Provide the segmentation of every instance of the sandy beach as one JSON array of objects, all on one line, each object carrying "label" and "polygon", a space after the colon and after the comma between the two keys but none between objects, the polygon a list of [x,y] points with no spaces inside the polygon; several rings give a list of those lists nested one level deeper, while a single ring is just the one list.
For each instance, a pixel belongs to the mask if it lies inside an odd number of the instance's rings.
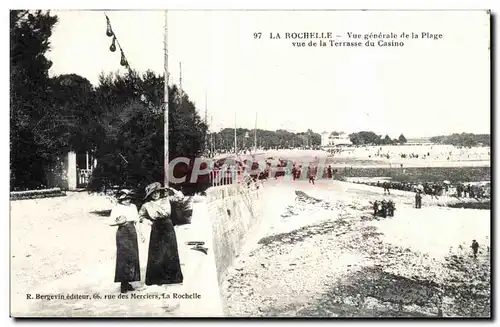
[{"label": "sandy beach", "polygon": [[[413,209],[411,193],[401,192],[385,197],[395,201],[397,210],[394,217],[373,218],[369,201],[384,198],[382,188],[332,181],[321,181],[315,186],[302,181],[286,183],[277,181],[275,187],[275,196],[280,198],[266,217],[268,225],[263,231],[259,244],[240,256],[234,270],[229,273],[223,290],[229,316],[327,316],[331,317],[396,316],[448,316],[489,315],[489,309],[480,302],[474,312],[461,302],[467,294],[452,296],[450,289],[457,288],[453,281],[470,279],[471,284],[477,281],[479,297],[484,300],[490,294],[483,289],[489,284],[490,211],[486,210],[452,209],[437,206],[439,201],[425,199],[421,210]],[[302,203],[295,201],[294,190],[301,190],[322,202]],[[473,238],[481,244],[480,258],[474,261],[469,246]],[[450,260],[459,260],[460,269],[449,265]],[[439,287],[430,287],[435,282]]]}]

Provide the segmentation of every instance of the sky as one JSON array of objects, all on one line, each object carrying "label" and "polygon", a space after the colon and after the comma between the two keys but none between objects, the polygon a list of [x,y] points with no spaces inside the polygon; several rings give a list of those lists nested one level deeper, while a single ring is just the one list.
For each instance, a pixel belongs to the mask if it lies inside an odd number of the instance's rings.
[{"label": "sky", "polygon": [[[403,133],[408,137],[443,135],[459,132],[490,133],[490,86],[489,17],[485,11],[179,11],[168,11],[168,58],[169,82],[179,84],[181,62],[183,89],[195,103],[203,118],[207,107],[209,125],[212,130],[228,127],[254,128],[256,120],[258,128],[274,130],[281,128],[297,132],[311,129],[316,132],[331,131],[353,132],[367,130],[396,137]],[[103,11],[52,11],[60,18],[51,37],[52,51],[47,55],[53,62],[50,75],[74,73],[85,77],[96,86],[100,72],[126,72],[120,65],[120,52],[109,52],[110,38],[106,36],[106,20]],[[152,70],[157,73],[164,72],[164,11],[108,11],[107,15],[132,68],[141,72]],[[442,39],[403,39],[404,47],[295,47],[292,42],[308,42],[312,39],[298,40],[285,39],[285,32],[331,32],[337,41],[348,41],[347,32],[359,34],[395,33],[399,36],[404,32],[442,34]],[[270,33],[280,33],[281,39],[270,39]],[[253,34],[261,32],[262,37],[256,40]]]}]

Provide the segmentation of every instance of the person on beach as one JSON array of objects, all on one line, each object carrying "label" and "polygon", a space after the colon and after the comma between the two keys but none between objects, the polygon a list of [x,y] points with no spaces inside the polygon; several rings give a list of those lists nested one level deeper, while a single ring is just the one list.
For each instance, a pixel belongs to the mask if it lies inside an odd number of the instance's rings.
[{"label": "person on beach", "polygon": [[293,164],[292,173],[292,177],[295,182],[296,179],[296,174],[297,168],[295,163]]},{"label": "person on beach", "polygon": [[478,248],[479,250],[479,245],[477,241],[473,239],[471,247],[473,252],[473,256],[475,260],[477,258]]},{"label": "person on beach", "polygon": [[309,166],[308,169],[307,173],[309,181],[309,183],[313,183],[311,184],[315,185],[315,180],[316,176],[315,167],[313,167]]},{"label": "person on beach", "polygon": [[138,219],[138,211],[136,205],[131,203],[132,195],[129,190],[124,189],[118,192],[118,204],[112,209],[110,217],[111,221],[110,226],[118,226],[116,234],[116,252],[115,283],[121,283],[121,293],[125,293],[129,291],[138,290],[133,288],[130,282],[140,281],[140,273],[139,252],[137,235],[138,230],[142,243],[144,240],[141,231],[136,229],[136,223]]},{"label": "person on beach", "polygon": [[421,208],[422,200],[421,191],[419,190],[417,190],[415,197],[415,208],[419,208],[419,209]]},{"label": "person on beach", "polygon": [[332,179],[333,177],[333,171],[331,165],[329,165],[327,169],[327,175],[328,179]]},{"label": "person on beach", "polygon": [[379,204],[377,200],[375,202],[374,200],[373,206],[374,214],[372,215],[377,216],[378,212],[378,210]]},{"label": "person on beach", "polygon": [[394,216],[395,206],[394,202],[390,200],[389,200],[387,204],[387,216],[392,217]]},{"label": "person on beach", "polygon": [[383,183],[384,195],[386,194],[390,195],[390,190],[389,186],[390,186],[388,182],[385,182]]},{"label": "person on beach", "polygon": [[295,179],[300,179],[302,174],[302,165],[298,164],[296,168],[295,175]]},{"label": "person on beach", "polygon": [[380,212],[382,217],[385,218],[387,217],[387,211],[388,207],[387,206],[387,202],[384,200],[382,200],[381,203],[381,207],[379,212]]},{"label": "person on beach", "polygon": [[[179,201],[183,199],[183,194],[172,188],[163,188],[160,183],[156,182],[146,186],[145,202],[139,211],[139,218],[141,222],[146,219],[152,222],[148,254],[145,285],[158,285],[183,283],[183,276],[180,265],[176,235],[173,223],[171,219],[172,211],[170,200]],[[171,195],[165,194],[167,191]]]}]

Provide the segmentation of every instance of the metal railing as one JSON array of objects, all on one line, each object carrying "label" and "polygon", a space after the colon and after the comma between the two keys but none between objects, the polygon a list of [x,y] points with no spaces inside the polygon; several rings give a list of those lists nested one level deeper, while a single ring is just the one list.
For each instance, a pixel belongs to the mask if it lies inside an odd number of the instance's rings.
[{"label": "metal railing", "polygon": [[250,184],[249,180],[254,181],[254,178],[247,174],[245,174],[243,167],[236,168],[232,167],[231,168],[218,170],[214,170],[210,172],[210,179],[212,187],[228,185],[237,184]]},{"label": "metal railing", "polygon": [[235,184],[237,183],[239,179],[240,173],[237,169],[233,168],[229,168],[231,169],[212,170],[210,173],[210,177],[211,185],[212,187],[230,185]]}]

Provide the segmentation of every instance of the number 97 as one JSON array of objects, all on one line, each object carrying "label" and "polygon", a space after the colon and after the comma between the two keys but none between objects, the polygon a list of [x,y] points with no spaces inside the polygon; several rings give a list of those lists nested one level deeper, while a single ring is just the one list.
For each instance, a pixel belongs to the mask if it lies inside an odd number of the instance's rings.
[{"label": "number 97", "polygon": [[261,32],[257,32],[253,34],[255,40],[256,39],[260,39],[262,34]]}]

